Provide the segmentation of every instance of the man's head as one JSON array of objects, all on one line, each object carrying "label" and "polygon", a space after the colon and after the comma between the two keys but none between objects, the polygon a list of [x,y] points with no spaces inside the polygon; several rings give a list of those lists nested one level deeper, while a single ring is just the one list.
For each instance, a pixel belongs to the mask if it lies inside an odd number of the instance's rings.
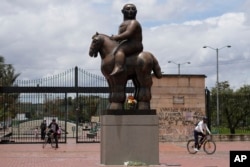
[{"label": "man's head", "polygon": [[206,123],[207,123],[207,117],[205,115],[203,118],[203,122]]},{"label": "man's head", "polygon": [[137,10],[135,5],[133,4],[128,4],[124,5],[124,6],[122,10],[123,15],[124,13],[124,18],[127,19],[135,19],[136,18]]},{"label": "man's head", "polygon": [[52,122],[56,122],[56,120],[54,119],[52,119]]}]

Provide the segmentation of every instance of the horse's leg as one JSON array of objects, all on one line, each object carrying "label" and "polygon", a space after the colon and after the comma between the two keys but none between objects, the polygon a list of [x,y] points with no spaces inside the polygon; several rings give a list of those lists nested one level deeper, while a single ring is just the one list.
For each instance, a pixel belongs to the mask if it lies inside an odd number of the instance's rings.
[{"label": "horse's leg", "polygon": [[[132,79],[134,86],[134,97],[137,101],[138,100],[139,92],[139,87],[140,85],[136,77]],[[138,108],[137,103],[135,108],[137,109]]]},{"label": "horse's leg", "polygon": [[110,107],[111,102],[112,104],[112,97],[111,99],[112,95],[113,89],[112,91],[113,86],[111,85],[113,85],[111,79],[108,78],[107,80],[108,82],[109,90],[109,94],[108,101],[109,99],[109,104],[107,108],[109,109]]},{"label": "horse's leg", "polygon": [[140,84],[138,98],[138,109],[144,110],[145,109],[150,109],[151,92],[151,88],[152,84],[153,84],[151,75],[148,75],[142,74],[137,77]]},{"label": "horse's leg", "polygon": [[110,109],[114,110],[113,109],[117,110],[125,108],[124,107],[124,103],[126,98],[125,93],[126,81],[127,83],[126,77],[122,75],[117,75],[119,76],[113,76],[109,78],[112,78],[112,89],[111,87],[112,91],[111,97],[110,100],[111,98],[111,103],[109,107],[109,109]]},{"label": "horse's leg", "polygon": [[150,109],[151,92],[151,88],[153,84],[151,73],[153,65],[152,57],[151,55],[144,52],[138,57],[137,63],[136,72],[137,79],[139,84],[138,105],[138,109],[144,110],[145,109]]}]

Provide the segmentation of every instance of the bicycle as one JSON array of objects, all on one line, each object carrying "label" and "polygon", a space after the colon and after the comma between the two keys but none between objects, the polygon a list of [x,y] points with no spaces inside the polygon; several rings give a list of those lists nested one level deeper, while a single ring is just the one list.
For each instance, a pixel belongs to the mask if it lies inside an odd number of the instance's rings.
[{"label": "bicycle", "polygon": [[[200,139],[202,137],[199,137],[198,149],[200,149],[203,145],[203,150],[208,154],[213,154],[216,150],[216,146],[215,142],[211,139],[210,135],[206,135],[201,142]],[[189,141],[188,139],[187,145],[187,149],[190,154],[195,154],[198,152],[194,150],[195,146],[195,139],[190,139]]]},{"label": "bicycle", "polygon": [[46,135],[46,136],[44,140],[43,147],[44,149],[46,145],[50,143],[52,148],[56,148],[56,144],[54,136],[54,133],[53,133],[49,131],[48,132]]}]

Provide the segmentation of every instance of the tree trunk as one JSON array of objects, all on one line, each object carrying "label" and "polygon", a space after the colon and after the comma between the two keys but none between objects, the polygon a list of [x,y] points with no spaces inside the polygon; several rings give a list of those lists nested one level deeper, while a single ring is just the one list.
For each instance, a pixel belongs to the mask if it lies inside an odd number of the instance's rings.
[{"label": "tree trunk", "polygon": [[230,133],[233,134],[235,134],[235,128],[231,127],[230,129]]}]

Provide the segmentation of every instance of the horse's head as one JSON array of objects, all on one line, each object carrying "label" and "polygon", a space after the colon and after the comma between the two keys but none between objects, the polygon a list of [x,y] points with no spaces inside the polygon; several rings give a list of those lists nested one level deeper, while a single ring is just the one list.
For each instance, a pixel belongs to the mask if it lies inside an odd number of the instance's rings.
[{"label": "horse's head", "polygon": [[97,31],[96,34],[92,36],[92,42],[89,49],[89,55],[92,57],[97,57],[98,53],[100,50],[102,46],[104,41],[103,39]]}]

